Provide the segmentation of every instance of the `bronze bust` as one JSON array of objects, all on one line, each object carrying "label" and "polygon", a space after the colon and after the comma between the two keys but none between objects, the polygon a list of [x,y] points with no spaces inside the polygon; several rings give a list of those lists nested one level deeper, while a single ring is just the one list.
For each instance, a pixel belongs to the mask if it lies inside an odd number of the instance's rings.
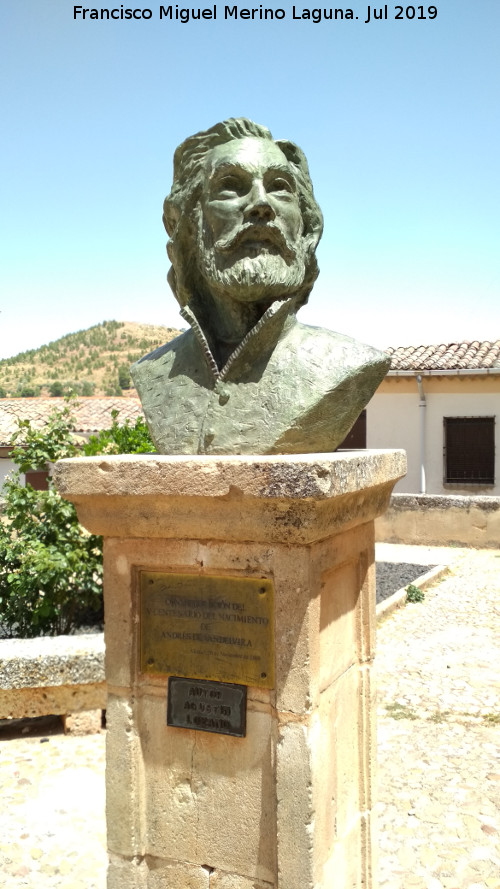
[{"label": "bronze bust", "polygon": [[277,454],[333,451],[343,440],[390,367],[389,356],[338,333],[301,324],[295,314],[307,300],[318,273],[315,251],[322,233],[323,217],[315,200],[305,155],[293,142],[273,139],[269,130],[246,119],[229,119],[186,140],[175,152],[173,188],[164,203],[163,221],[170,239],[167,248],[172,267],[167,278],[191,329],[133,364],[131,371],[155,445],[161,454]]}]

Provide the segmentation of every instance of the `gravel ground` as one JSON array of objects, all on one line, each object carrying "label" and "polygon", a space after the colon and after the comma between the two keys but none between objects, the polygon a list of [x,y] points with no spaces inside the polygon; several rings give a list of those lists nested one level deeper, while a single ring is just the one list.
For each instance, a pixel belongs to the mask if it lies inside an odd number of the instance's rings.
[{"label": "gravel ground", "polygon": [[430,564],[428,565],[403,563],[381,562],[376,561],[376,600],[377,604],[390,596],[394,593],[412,583],[419,577],[436,566]]}]

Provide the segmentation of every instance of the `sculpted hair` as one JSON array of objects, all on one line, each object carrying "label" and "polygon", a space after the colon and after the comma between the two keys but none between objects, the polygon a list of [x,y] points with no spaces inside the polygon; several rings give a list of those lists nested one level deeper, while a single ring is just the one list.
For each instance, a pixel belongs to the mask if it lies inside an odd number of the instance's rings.
[{"label": "sculpted hair", "polygon": [[[202,285],[197,269],[196,252],[196,241],[199,204],[204,182],[204,161],[208,152],[218,146],[236,139],[251,137],[273,141],[270,130],[245,118],[230,118],[187,139],[175,150],[173,182],[170,193],[165,199],[163,207],[163,222],[170,239],[166,248],[172,265],[168,275],[168,281],[181,306],[188,305]],[[274,140],[287,159],[296,178],[299,201],[303,222],[303,238],[306,250],[306,275],[301,289],[302,303],[306,302],[311,288],[319,273],[315,253],[323,228],[323,217],[315,198],[305,155],[298,146],[288,140]]]}]

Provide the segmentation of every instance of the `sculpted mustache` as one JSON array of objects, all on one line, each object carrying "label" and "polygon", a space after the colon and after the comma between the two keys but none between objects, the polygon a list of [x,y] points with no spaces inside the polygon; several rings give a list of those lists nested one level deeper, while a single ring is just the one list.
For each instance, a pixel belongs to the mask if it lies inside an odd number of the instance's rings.
[{"label": "sculpted mustache", "polygon": [[236,234],[225,240],[221,239],[214,245],[217,252],[230,252],[241,244],[254,238],[257,241],[267,242],[271,243],[279,248],[283,254],[287,254],[286,258],[292,258],[294,254],[292,246],[288,241],[280,228],[275,225],[256,226],[255,224],[248,224],[238,231]]}]

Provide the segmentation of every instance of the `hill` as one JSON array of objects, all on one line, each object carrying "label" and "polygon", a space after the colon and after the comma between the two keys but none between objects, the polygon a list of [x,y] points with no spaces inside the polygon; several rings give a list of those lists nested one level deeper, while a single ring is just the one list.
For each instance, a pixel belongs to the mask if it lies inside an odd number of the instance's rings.
[{"label": "hill", "polygon": [[5,397],[49,395],[58,396],[65,394],[71,389],[78,395],[135,395],[129,375],[129,366],[141,356],[178,335],[179,330],[162,326],[127,322],[105,321],[100,324],[65,336],[37,349],[23,352],[11,358],[0,360],[0,396]]}]

